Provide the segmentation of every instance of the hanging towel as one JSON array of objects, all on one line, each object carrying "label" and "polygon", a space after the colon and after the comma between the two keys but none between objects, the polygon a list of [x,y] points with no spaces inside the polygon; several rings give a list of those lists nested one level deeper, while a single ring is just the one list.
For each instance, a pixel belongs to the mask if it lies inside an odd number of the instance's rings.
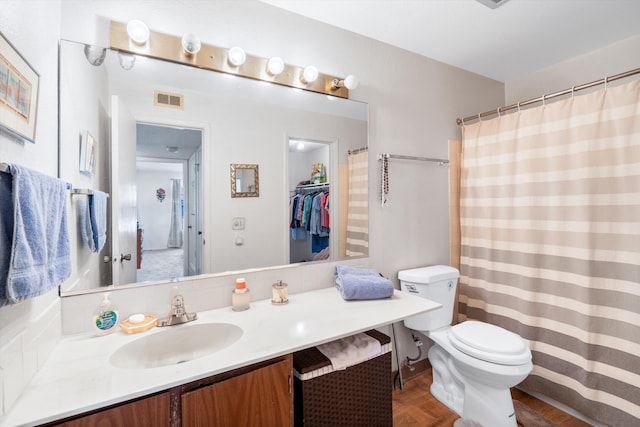
[{"label": "hanging towel", "polygon": [[388,279],[381,276],[376,270],[350,267],[338,265],[335,271],[335,280],[336,286],[344,300],[360,300],[379,299],[391,297],[395,291],[392,282]]},{"label": "hanging towel", "polygon": [[318,345],[317,349],[327,357],[331,362],[334,370],[342,370],[348,367],[353,366],[378,356],[381,352],[381,345],[379,341],[365,333],[359,333],[352,336],[340,339],[324,344]]},{"label": "hanging towel", "polygon": [[[0,189],[0,212],[2,216],[0,236],[0,254],[3,259],[0,263],[0,306],[16,303],[45,293],[61,283],[70,276],[71,270],[69,238],[67,229],[66,200],[67,191],[65,182],[19,166],[11,165],[11,176],[3,173]],[[9,179],[12,185],[6,185]]]},{"label": "hanging towel", "polygon": [[88,196],[88,200],[92,235],[92,243],[90,246],[93,252],[100,252],[106,242],[107,216],[107,201],[108,195],[101,191],[94,190],[93,194]]},{"label": "hanging towel", "polygon": [[79,220],[79,224],[82,241],[91,248],[93,252],[93,239],[91,223],[90,216],[88,200],[89,195],[88,197],[79,197],[75,198],[77,205],[78,214]]}]

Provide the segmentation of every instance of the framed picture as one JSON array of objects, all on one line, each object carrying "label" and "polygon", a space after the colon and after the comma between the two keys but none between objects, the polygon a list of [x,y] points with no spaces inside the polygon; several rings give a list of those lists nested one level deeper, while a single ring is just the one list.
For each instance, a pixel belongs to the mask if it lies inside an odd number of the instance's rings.
[{"label": "framed picture", "polygon": [[80,153],[80,161],[79,168],[80,172],[91,176],[95,171],[95,167],[97,152],[97,142],[87,130],[81,142]]},{"label": "framed picture", "polygon": [[0,32],[0,128],[13,135],[34,143],[35,139],[37,107],[39,83],[39,76],[29,64],[15,49]]}]

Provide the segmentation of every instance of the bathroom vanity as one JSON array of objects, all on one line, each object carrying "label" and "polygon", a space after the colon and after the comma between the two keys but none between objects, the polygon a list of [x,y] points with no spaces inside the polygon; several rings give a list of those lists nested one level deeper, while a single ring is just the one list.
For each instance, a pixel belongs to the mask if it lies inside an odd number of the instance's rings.
[{"label": "bathroom vanity", "polygon": [[[271,305],[270,299],[252,302],[249,311],[235,312],[229,307],[200,312],[196,321],[181,325],[153,329],[141,334],[127,335],[119,332],[103,337],[82,334],[65,336],[14,406],[0,422],[3,426],[32,425],[69,421],[71,426],[91,425],[95,417],[134,420],[136,425],[194,425],[199,415],[211,419],[213,410],[223,426],[227,415],[236,420],[253,412],[275,417],[274,425],[292,425],[291,354],[296,351],[374,328],[380,327],[441,307],[436,303],[397,290],[391,298],[365,301],[345,301],[334,287],[290,295],[289,304],[282,306]],[[113,354],[137,340],[147,340],[156,334],[184,332],[185,344],[197,325],[216,324],[234,325],[242,330],[242,335],[232,343],[180,363],[154,365],[151,355],[141,356],[144,363],[135,367],[113,366]],[[171,344],[179,347],[181,339]]]}]

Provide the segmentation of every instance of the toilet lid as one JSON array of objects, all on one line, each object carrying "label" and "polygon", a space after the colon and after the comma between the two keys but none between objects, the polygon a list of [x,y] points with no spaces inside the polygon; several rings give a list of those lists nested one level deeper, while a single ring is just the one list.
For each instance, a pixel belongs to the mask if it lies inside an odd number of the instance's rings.
[{"label": "toilet lid", "polygon": [[477,321],[466,321],[451,327],[449,334],[449,339],[455,348],[468,355],[479,359],[494,363],[509,365],[517,365],[527,363],[531,358],[530,350],[527,343],[518,335],[497,326]]}]

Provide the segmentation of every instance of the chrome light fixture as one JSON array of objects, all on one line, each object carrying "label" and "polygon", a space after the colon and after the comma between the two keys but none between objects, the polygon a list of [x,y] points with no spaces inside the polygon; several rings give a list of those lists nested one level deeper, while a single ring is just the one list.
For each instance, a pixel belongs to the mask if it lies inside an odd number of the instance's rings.
[{"label": "chrome light fixture", "polygon": [[97,46],[91,45],[84,45],[84,53],[86,58],[91,65],[96,66],[100,66],[104,61],[106,54],[106,48],[101,48]]},{"label": "chrome light fixture", "polygon": [[143,45],[147,43],[149,39],[150,35],[150,31],[147,25],[143,21],[133,19],[127,23],[127,33],[129,37],[135,44],[139,45]]}]

